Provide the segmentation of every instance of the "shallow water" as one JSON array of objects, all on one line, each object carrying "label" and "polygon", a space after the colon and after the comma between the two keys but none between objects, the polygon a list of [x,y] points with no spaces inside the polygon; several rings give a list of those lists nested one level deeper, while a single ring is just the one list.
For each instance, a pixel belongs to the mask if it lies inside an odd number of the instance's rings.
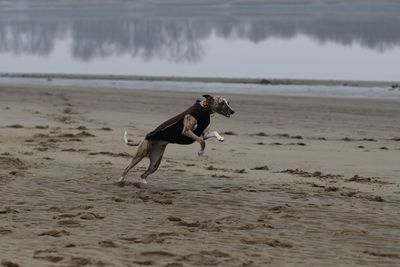
[{"label": "shallow water", "polygon": [[[400,57],[400,3],[393,2],[332,4],[316,3],[312,4],[204,5],[149,5],[137,4],[83,5],[37,4],[44,1],[21,1],[12,2],[0,1],[0,72],[28,72],[144,75],[222,77],[329,79],[396,81],[400,79],[398,64]],[[67,0],[56,3],[69,3]]]},{"label": "shallow water", "polygon": [[400,88],[368,87],[352,86],[296,85],[272,85],[250,84],[237,83],[201,82],[164,81],[116,80],[78,79],[63,79],[59,78],[55,79],[31,78],[14,78],[0,77],[0,84],[5,85],[22,85],[48,87],[61,86],[67,88],[78,88],[90,90],[104,88],[110,88],[132,90],[147,90],[189,92],[199,92],[224,93],[235,94],[242,93],[256,95],[304,96],[309,97],[322,97],[368,99],[381,99],[395,101],[400,101]]}]

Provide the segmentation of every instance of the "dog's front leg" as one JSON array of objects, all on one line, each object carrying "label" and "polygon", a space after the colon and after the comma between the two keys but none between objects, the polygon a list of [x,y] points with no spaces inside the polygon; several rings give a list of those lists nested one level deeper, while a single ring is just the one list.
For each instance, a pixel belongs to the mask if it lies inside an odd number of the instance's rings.
[{"label": "dog's front leg", "polygon": [[188,115],[185,116],[183,123],[183,129],[182,134],[200,143],[201,147],[201,151],[198,153],[200,156],[204,154],[205,146],[205,140],[202,138],[196,135],[193,131],[197,122],[197,120],[192,116],[188,114]]},{"label": "dog's front leg", "polygon": [[208,127],[203,133],[202,135],[204,140],[206,140],[212,138],[217,138],[218,141],[222,142],[224,141],[224,137],[223,137],[216,131],[210,131]]}]

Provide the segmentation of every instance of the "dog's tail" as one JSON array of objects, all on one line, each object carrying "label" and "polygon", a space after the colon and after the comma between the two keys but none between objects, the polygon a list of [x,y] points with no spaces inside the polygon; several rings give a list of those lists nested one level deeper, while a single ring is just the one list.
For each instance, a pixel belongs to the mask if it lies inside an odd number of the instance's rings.
[{"label": "dog's tail", "polygon": [[131,146],[137,146],[140,144],[138,143],[134,143],[130,140],[127,139],[127,131],[125,131],[124,134],[123,138],[126,145]]}]

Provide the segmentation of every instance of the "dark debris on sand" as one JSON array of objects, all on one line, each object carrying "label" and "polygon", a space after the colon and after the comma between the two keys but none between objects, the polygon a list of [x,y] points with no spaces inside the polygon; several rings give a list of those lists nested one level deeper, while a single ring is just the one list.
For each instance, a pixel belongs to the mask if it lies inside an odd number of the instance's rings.
[{"label": "dark debris on sand", "polygon": [[343,178],[343,175],[333,174],[323,174],[323,173],[318,171],[312,172],[308,172],[303,170],[297,169],[288,169],[286,170],[281,171],[278,173],[286,173],[296,175],[303,177],[313,177],[323,179],[334,179]]},{"label": "dark debris on sand", "polygon": [[252,168],[252,170],[269,170],[269,167],[266,165],[262,166],[260,166]]}]

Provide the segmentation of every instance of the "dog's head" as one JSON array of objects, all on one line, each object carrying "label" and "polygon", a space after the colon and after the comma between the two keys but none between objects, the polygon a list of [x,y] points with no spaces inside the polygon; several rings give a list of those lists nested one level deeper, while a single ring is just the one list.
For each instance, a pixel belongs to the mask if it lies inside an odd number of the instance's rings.
[{"label": "dog's head", "polygon": [[206,98],[207,103],[211,111],[219,114],[223,115],[228,118],[236,112],[231,108],[231,107],[228,100],[225,98],[221,96],[215,96],[207,95],[203,95],[204,98]]}]

